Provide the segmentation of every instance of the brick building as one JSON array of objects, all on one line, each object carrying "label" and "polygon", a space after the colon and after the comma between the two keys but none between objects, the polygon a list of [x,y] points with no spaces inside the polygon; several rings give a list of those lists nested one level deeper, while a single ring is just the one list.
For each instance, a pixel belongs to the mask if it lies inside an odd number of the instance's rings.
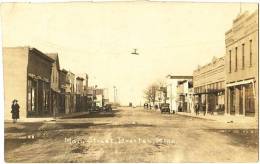
[{"label": "brick building", "polygon": [[10,111],[11,105],[13,99],[17,99],[20,106],[20,118],[35,117],[39,117],[52,116],[52,112],[50,109],[50,84],[51,78],[52,64],[54,60],[35,48],[25,47],[3,47],[3,60],[4,82],[4,93],[5,119],[11,119],[11,115]]},{"label": "brick building", "polygon": [[201,67],[199,65],[198,69],[194,70],[193,75],[193,85],[194,89],[195,103],[199,103],[201,107],[200,111],[205,111],[207,115],[208,112],[213,113],[224,114],[225,82],[225,59],[224,57],[218,58],[213,57],[212,62],[205,65]]},{"label": "brick building", "polygon": [[232,28],[225,33],[226,55],[225,54],[226,76],[226,96],[225,100],[226,108],[225,113],[229,115],[253,115],[258,116],[258,12],[256,11],[253,13],[246,12],[238,15],[236,19],[233,22]]}]

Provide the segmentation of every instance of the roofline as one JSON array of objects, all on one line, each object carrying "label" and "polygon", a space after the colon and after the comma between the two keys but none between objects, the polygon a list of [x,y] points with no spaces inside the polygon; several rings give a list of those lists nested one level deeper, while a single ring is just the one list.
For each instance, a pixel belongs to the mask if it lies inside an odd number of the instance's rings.
[{"label": "roofline", "polygon": [[[206,65],[200,66],[199,70],[197,67],[194,71],[193,69],[193,73],[195,70],[195,72],[200,70],[204,68],[209,65],[213,64],[213,61],[210,62],[205,64]],[[221,56],[223,57],[216,57],[216,61],[225,60],[225,56]],[[225,65],[225,64],[224,63],[224,65]]]},{"label": "roofline", "polygon": [[181,75],[174,75],[176,76],[172,75],[168,75],[165,77],[172,79],[193,79],[193,76]]},{"label": "roofline", "polygon": [[83,82],[84,78],[80,77],[77,77],[76,79],[78,80],[82,80]]},{"label": "roofline", "polygon": [[11,47],[3,47],[3,49],[17,49],[21,48],[28,49],[28,50],[30,54],[30,51],[36,52],[34,53],[36,54],[44,59],[49,61],[53,63],[55,61],[53,59],[47,56],[48,55],[44,53],[37,49],[33,47],[27,46],[15,46]]},{"label": "roofline", "polygon": [[65,69],[62,69],[59,71],[67,73],[69,72]]},{"label": "roofline", "polygon": [[51,62],[55,62],[54,61],[53,59],[49,57],[45,54],[39,50],[35,48],[29,48],[29,51],[33,51],[37,53],[35,54],[37,54],[41,57]]}]

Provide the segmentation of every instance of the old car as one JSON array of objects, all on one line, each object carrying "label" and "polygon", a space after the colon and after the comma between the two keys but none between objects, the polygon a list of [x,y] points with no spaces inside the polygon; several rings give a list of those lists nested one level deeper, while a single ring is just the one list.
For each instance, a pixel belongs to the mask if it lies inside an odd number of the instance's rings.
[{"label": "old car", "polygon": [[148,105],[149,107],[148,103],[144,103],[144,108],[147,109],[148,109]]},{"label": "old car", "polygon": [[112,104],[107,104],[104,106],[104,110],[107,112],[112,111]]},{"label": "old car", "polygon": [[160,109],[161,113],[169,113],[170,115],[170,106],[169,108],[170,104],[168,103],[164,103],[160,105]]}]

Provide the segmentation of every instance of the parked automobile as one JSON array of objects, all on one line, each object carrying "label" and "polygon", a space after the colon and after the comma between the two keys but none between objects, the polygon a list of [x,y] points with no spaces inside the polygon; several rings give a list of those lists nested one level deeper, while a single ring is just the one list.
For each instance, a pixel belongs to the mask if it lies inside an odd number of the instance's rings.
[{"label": "parked automobile", "polygon": [[96,113],[100,112],[100,108],[97,106],[93,107],[92,107],[90,111],[92,113]]},{"label": "parked automobile", "polygon": [[170,104],[168,103],[164,103],[160,105],[160,109],[161,113],[169,113],[170,115],[170,106],[169,108]]},{"label": "parked automobile", "polygon": [[144,103],[144,108],[148,109],[148,105],[149,107],[148,103]]},{"label": "parked automobile", "polygon": [[107,104],[104,106],[104,110],[107,112],[112,111],[112,104]]},{"label": "parked automobile", "polygon": [[90,108],[90,113],[96,113],[100,112],[100,110],[99,106],[96,105],[96,103],[93,103],[91,109]]}]

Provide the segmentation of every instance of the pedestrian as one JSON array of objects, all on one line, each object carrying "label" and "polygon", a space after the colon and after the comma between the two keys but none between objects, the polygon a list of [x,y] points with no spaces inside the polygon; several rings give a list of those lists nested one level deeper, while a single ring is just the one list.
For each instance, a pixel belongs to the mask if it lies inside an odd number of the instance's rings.
[{"label": "pedestrian", "polygon": [[206,115],[206,107],[207,109],[206,103],[204,106],[203,104],[203,108],[204,116]]},{"label": "pedestrian", "polygon": [[196,103],[195,108],[196,115],[199,115],[199,103]]},{"label": "pedestrian", "polygon": [[18,118],[19,120],[19,109],[20,107],[18,103],[18,100],[14,99],[16,100],[13,100],[11,108],[13,110],[11,110],[13,122],[14,123],[18,122],[17,121]]}]

